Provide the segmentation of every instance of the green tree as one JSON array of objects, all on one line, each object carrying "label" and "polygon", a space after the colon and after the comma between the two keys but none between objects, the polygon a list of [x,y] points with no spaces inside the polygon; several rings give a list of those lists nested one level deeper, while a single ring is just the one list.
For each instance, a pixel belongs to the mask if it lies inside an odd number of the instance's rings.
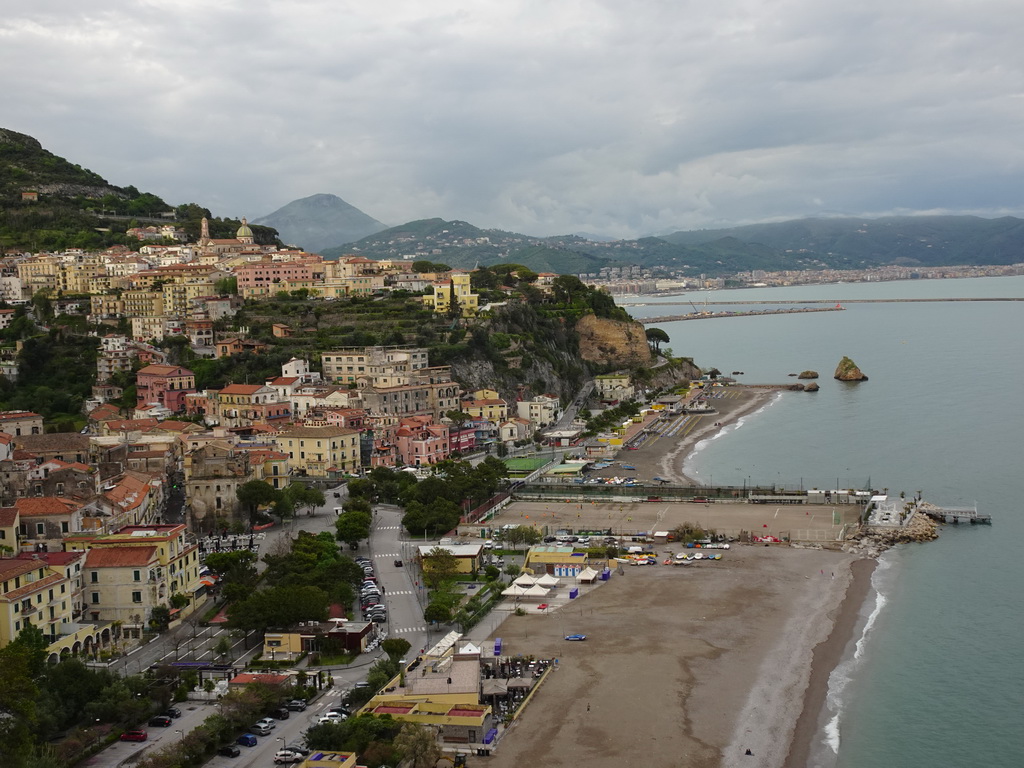
[{"label": "green tree", "polygon": [[350,511],[342,514],[335,523],[337,539],[348,544],[352,549],[356,549],[360,541],[369,538],[372,519],[366,512]]},{"label": "green tree", "polygon": [[236,496],[241,504],[247,508],[251,525],[255,524],[259,507],[272,504],[277,500],[279,492],[263,480],[251,480],[238,487],[236,491]]},{"label": "green tree", "polygon": [[411,648],[409,641],[403,638],[388,638],[381,643],[382,650],[393,660],[398,661],[408,653]]},{"label": "green tree", "polygon": [[654,327],[650,327],[645,330],[646,340],[653,346],[655,354],[660,352],[660,345],[663,343],[668,343],[670,339],[669,335],[662,329]]},{"label": "green tree", "polygon": [[451,621],[452,615],[451,609],[447,606],[439,602],[434,601],[428,604],[424,611],[424,619],[428,622],[435,622],[441,624]]},{"label": "green tree", "polygon": [[442,754],[435,737],[433,731],[414,723],[405,723],[394,740],[394,745],[404,756],[413,768],[433,768]]},{"label": "green tree", "polygon": [[432,589],[437,589],[443,585],[454,580],[455,576],[458,572],[458,560],[452,552],[446,548],[434,547],[423,559],[423,575],[425,584]]}]

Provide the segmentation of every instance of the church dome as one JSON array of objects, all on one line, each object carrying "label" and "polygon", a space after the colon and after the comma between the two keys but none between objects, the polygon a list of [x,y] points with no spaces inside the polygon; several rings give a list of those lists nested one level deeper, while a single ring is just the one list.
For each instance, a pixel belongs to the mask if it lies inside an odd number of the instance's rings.
[{"label": "church dome", "polygon": [[247,221],[244,217],[242,220],[242,225],[238,229],[236,233],[236,239],[250,238],[250,239],[254,237],[253,232],[247,224]]}]

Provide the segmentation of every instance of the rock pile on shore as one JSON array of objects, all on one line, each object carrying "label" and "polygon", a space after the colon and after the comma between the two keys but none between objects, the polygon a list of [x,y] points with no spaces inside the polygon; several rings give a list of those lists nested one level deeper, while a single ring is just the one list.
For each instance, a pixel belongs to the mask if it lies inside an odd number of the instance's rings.
[{"label": "rock pile on shore", "polygon": [[937,523],[925,515],[918,513],[906,526],[899,528],[867,528],[844,548],[847,551],[872,557],[893,546],[902,543],[931,541],[938,538],[938,527]]}]

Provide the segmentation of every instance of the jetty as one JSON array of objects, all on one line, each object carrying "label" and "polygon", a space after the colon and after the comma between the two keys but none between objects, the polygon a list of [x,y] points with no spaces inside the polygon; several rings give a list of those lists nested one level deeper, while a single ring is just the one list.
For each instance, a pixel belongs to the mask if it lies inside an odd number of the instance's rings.
[{"label": "jetty", "polygon": [[843,311],[843,307],[837,304],[836,306],[824,307],[807,307],[780,309],[771,309],[740,311],[701,311],[680,315],[661,316],[649,318],[639,318],[638,322],[644,325],[648,325],[688,320],[713,319],[731,317],[756,317],[770,315]]},{"label": "jetty", "polygon": [[922,504],[917,509],[937,521],[955,524],[963,523],[992,525],[991,515],[980,514],[976,507],[954,507],[944,508],[926,504]]}]

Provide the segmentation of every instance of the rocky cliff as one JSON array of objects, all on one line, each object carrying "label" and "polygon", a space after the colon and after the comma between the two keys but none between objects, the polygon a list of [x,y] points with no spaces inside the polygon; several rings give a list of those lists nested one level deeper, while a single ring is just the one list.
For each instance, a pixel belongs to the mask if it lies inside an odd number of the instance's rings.
[{"label": "rocky cliff", "polygon": [[849,357],[844,356],[838,365],[835,371],[834,378],[841,381],[867,381],[868,378]]},{"label": "rocky cliff", "polygon": [[593,315],[586,315],[577,322],[575,329],[579,337],[580,355],[586,361],[619,368],[627,368],[650,365],[651,361],[651,353],[647,342],[644,326],[636,322],[625,322],[599,318]]}]

